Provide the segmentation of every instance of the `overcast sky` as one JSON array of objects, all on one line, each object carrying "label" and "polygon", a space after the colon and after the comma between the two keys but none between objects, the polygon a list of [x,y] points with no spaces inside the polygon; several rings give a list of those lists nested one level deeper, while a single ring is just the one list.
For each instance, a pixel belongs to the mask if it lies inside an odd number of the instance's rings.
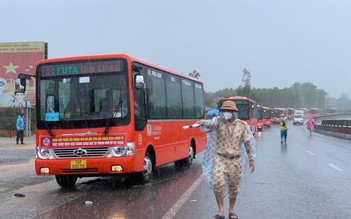
[{"label": "overcast sky", "polygon": [[251,86],[257,88],[289,87],[296,82],[310,82],[327,92],[332,97],[340,97],[341,93],[351,94],[351,0],[345,0],[210,0],[142,0],[138,1],[128,0],[15,0],[2,0],[0,18],[1,29],[0,42],[15,42],[44,41],[48,43],[49,51],[49,58],[82,55],[125,53],[182,73],[187,74],[195,69],[201,74],[200,79],[204,82],[205,90],[213,92],[221,89],[230,88],[234,89],[243,84],[241,71],[245,68],[251,72]]}]

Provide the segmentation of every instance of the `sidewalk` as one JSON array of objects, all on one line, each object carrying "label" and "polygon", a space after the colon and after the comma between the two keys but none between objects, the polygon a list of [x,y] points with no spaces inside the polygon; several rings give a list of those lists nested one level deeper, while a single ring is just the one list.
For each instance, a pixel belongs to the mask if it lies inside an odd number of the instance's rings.
[{"label": "sidewalk", "polygon": [[24,148],[28,149],[29,147],[35,149],[35,135],[28,137],[24,137],[24,145],[20,144],[17,145],[16,142],[16,137],[9,138],[7,137],[0,137],[0,148],[2,149],[6,148],[10,148],[17,149]]}]

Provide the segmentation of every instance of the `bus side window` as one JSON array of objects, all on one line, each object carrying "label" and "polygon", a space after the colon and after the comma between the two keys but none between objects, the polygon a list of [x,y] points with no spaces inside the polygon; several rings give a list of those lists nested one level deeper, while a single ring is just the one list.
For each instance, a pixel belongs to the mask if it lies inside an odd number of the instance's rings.
[{"label": "bus side window", "polygon": [[145,128],[147,120],[146,117],[146,112],[145,95],[145,91],[143,90],[134,90],[134,103],[135,121],[135,130],[137,131],[141,131]]}]

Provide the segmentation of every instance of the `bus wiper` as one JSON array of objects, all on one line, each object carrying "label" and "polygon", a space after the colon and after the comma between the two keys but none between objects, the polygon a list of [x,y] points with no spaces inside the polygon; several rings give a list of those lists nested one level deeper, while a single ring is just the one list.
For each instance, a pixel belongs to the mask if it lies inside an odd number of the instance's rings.
[{"label": "bus wiper", "polygon": [[103,134],[106,135],[109,133],[109,130],[113,120],[115,117],[115,116],[119,109],[120,109],[121,115],[122,117],[122,102],[123,104],[122,92],[124,89],[123,85],[122,87],[121,85],[119,89],[120,93],[118,94],[120,94],[119,99],[120,100],[115,109],[112,113],[112,114],[104,131]]},{"label": "bus wiper", "polygon": [[115,118],[116,112],[118,112],[119,108],[120,109],[122,113],[122,108],[121,110],[123,100],[120,100],[120,101],[117,106],[115,110],[113,111],[111,116],[105,129],[103,133],[105,135],[107,135],[109,132],[110,127],[114,118]]},{"label": "bus wiper", "polygon": [[43,121],[44,121],[45,126],[48,133],[51,137],[54,137],[54,134],[52,132],[50,127],[49,126],[49,125],[46,120],[45,121],[43,117],[40,113],[40,116],[42,120]]}]

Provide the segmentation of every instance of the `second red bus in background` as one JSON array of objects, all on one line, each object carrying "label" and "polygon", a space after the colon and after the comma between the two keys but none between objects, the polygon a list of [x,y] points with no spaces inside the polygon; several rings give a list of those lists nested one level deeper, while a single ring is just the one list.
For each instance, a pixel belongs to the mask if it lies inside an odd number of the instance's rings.
[{"label": "second red bus in background", "polygon": [[263,121],[264,126],[271,127],[272,120],[271,113],[272,109],[268,107],[263,107],[263,119],[264,123]]},{"label": "second red bus in background", "polygon": [[285,117],[287,113],[287,109],[285,108],[272,108],[272,112],[271,110],[272,114],[271,113],[272,117],[272,123],[275,124],[279,124],[280,122],[281,113],[282,115],[283,113]]},{"label": "second red bus in background", "polygon": [[220,98],[218,106],[219,109],[223,103],[224,102],[228,100],[232,101],[236,104],[238,111],[238,119],[245,121],[249,125],[251,130],[254,135],[257,133],[258,129],[258,110],[257,103],[251,99],[246,97],[237,97]]}]

